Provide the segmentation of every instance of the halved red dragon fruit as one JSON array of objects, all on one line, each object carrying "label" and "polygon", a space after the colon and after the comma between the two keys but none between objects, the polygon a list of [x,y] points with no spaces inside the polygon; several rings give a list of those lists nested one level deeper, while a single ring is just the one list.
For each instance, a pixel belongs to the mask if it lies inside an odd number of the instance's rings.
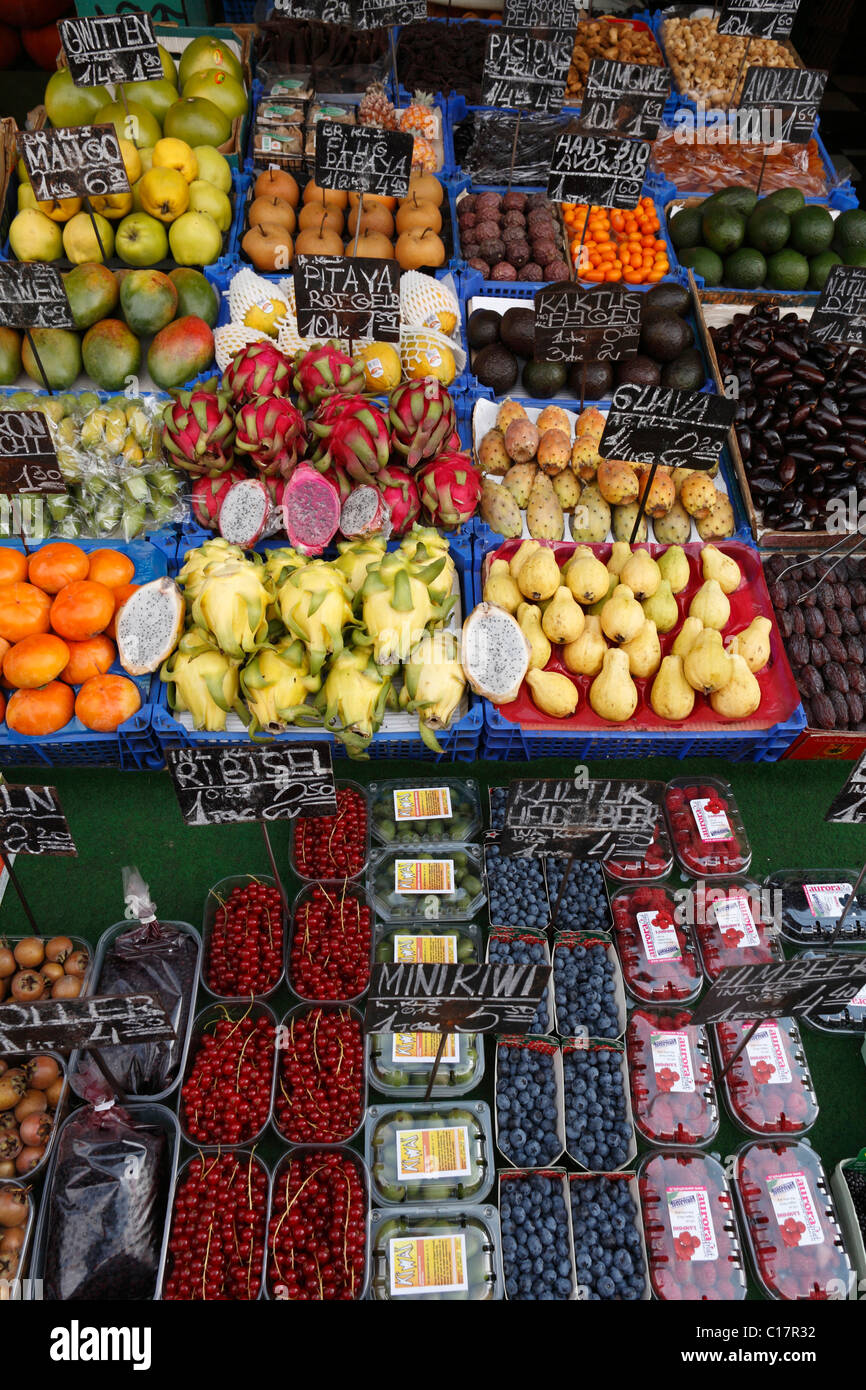
[{"label": "halved red dragon fruit", "polygon": [[304,555],[319,555],[335,535],[340,523],[340,498],[336,486],[315,469],[304,463],[296,469],[285,488],[282,504],[283,523],[291,544]]},{"label": "halved red dragon fruit", "polygon": [[234,484],[244,480],[247,475],[242,469],[234,469],[218,477],[203,476],[196,479],[191,490],[191,508],[194,520],[201,526],[214,530],[218,529],[220,511],[226,496]]},{"label": "halved red dragon fruit", "polygon": [[250,548],[260,539],[275,534],[281,527],[281,516],[273,506],[268,490],[263,481],[252,478],[246,478],[231,487],[223,500],[219,515],[219,531],[224,538],[244,548]]},{"label": "halved red dragon fruit", "polygon": [[375,486],[363,485],[353,490],[341,508],[339,529],[347,539],[356,539],[373,535],[380,535],[387,539],[391,533],[390,511],[381,492]]}]

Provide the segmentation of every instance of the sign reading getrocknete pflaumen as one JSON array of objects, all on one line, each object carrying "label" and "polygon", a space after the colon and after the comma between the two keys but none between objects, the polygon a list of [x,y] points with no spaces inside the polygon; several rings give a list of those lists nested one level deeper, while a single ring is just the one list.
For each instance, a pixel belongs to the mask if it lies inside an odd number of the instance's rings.
[{"label": "sign reading getrocknete pflaumen", "polygon": [[322,188],[354,191],[401,198],[407,196],[411,174],[414,140],[412,135],[404,132],[385,131],[322,120],[316,126],[315,181]]},{"label": "sign reading getrocknete pflaumen", "polygon": [[400,341],[400,269],[396,260],[374,258],[300,255],[295,257],[293,267],[299,335],[320,341],[335,338],[396,342]]},{"label": "sign reading getrocknete pflaumen", "polygon": [[563,855],[573,854],[581,858],[642,857],[652,842],[662,816],[663,783],[654,781],[631,779],[593,779],[581,785],[570,779],[520,779],[509,784],[504,826],[500,841],[502,854],[524,857]]},{"label": "sign reading getrocknete pflaumen", "polygon": [[570,66],[574,37],[573,30],[512,28],[497,26],[492,28],[488,37],[482,82],[482,105],[498,108],[530,110],[537,114],[558,112],[563,105],[565,84]]},{"label": "sign reading getrocknete pflaumen", "polygon": [[641,293],[623,290],[619,285],[584,287],[573,284],[552,284],[539,289],[534,296],[535,318],[535,350],[539,361],[573,362],[583,359],[614,360],[638,350],[640,334]]},{"label": "sign reading getrocknete pflaumen", "polygon": [[4,782],[0,785],[0,850],[7,855],[17,854],[77,856],[77,850],[55,788],[47,785],[12,784]]},{"label": "sign reading getrocknete pflaumen", "polygon": [[810,958],[804,955],[776,964],[745,966],[726,969],[695,1009],[691,1019],[695,1025],[746,1019],[754,1020],[844,1009],[866,983],[866,956],[850,952],[831,952],[827,951]]},{"label": "sign reading getrocknete pflaumen", "polygon": [[718,33],[726,35],[770,39],[789,39],[801,0],[729,0],[722,5],[718,26]]},{"label": "sign reading getrocknete pflaumen", "polygon": [[292,819],[306,816],[337,815],[335,787],[330,746],[325,743],[276,745],[272,748],[200,749],[191,747],[168,750],[166,756],[183,819],[189,825],[198,826]]},{"label": "sign reading getrocknete pflaumen", "polygon": [[114,125],[98,125],[18,133],[19,148],[27,170],[35,197],[40,202],[82,197],[99,197],[130,192],[129,182]]},{"label": "sign reading getrocknete pflaumen", "polygon": [[38,262],[0,262],[0,325],[15,328],[59,328],[72,329],[76,327],[60,272],[54,265]]},{"label": "sign reading getrocknete pflaumen", "polygon": [[578,23],[580,6],[579,0],[505,0],[503,19],[503,25],[507,28],[526,28],[530,29],[544,27],[569,31],[573,35]]},{"label": "sign reading getrocknete pflaumen", "polygon": [[82,1047],[108,1047],[174,1039],[175,1031],[158,996],[143,994],[128,996],[95,996],[84,999],[44,999],[27,1003],[8,999],[0,1012],[0,1054],[52,1050],[66,1053]]},{"label": "sign reading getrocknete pflaumen", "polygon": [[58,465],[55,448],[46,417],[39,411],[0,411],[0,494],[9,495],[32,493],[54,494],[65,491],[65,484]]},{"label": "sign reading getrocknete pflaumen", "polygon": [[603,59],[593,59],[590,65],[581,111],[581,126],[587,131],[614,132],[618,135],[651,141],[656,139],[662,121],[665,102],[670,92],[672,76],[669,68]]},{"label": "sign reading getrocknete pflaumen", "polygon": [[413,964],[401,963],[374,964],[365,1013],[365,1027],[368,1032],[528,1032],[550,977],[550,967],[545,965],[459,965],[436,963]]},{"label": "sign reading getrocknete pflaumen", "polygon": [[626,209],[635,208],[640,202],[652,145],[646,141],[563,132],[555,142],[549,170],[547,194],[551,201],[585,203]]},{"label": "sign reading getrocknete pflaumen", "polygon": [[825,821],[840,824],[866,824],[866,754],[864,754],[855,765],[844,786],[834,799],[825,817]]},{"label": "sign reading getrocknete pflaumen", "polygon": [[836,343],[866,346],[866,267],[837,265],[832,267],[808,324],[809,339],[825,343]]},{"label": "sign reading getrocknete pflaumen", "polygon": [[712,468],[718,460],[734,418],[737,404],[726,397],[666,388],[625,385],[617,388],[612,398],[599,448],[602,457],[625,459],[643,463],[703,470]]},{"label": "sign reading getrocknete pflaumen", "polygon": [[824,70],[811,69],[750,66],[747,70],[742,94],[738,104],[740,110],[753,110],[759,113],[768,109],[778,114],[782,126],[774,131],[774,139],[785,142],[805,144],[812,138],[828,75]]},{"label": "sign reading getrocknete pflaumen", "polygon": [[58,24],[59,35],[74,84],[78,86],[96,86],[120,82],[136,83],[162,79],[165,75],[159,53],[151,16],[139,11],[123,14],[95,15],[62,19]]}]

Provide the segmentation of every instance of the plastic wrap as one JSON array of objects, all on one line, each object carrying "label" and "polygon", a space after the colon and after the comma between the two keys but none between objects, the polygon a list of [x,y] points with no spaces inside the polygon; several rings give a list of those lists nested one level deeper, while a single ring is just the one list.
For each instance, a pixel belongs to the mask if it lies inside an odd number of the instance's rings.
[{"label": "plastic wrap", "polygon": [[[517,114],[498,110],[479,110],[472,113],[457,129],[464,132],[459,139],[455,130],[455,154],[465,173],[469,173],[476,184],[504,184],[510,166]],[[520,122],[512,181],[515,186],[533,184],[546,186],[555,140],[565,131],[578,129],[577,118],[562,116],[540,117],[523,113]]]},{"label": "plastic wrap", "polygon": [[[777,147],[758,144],[722,142],[712,127],[705,132],[712,142],[694,142],[694,128],[689,127],[690,141],[686,142],[677,127],[662,126],[652,148],[651,171],[661,176],[684,192],[713,192],[732,185],[757,186],[764,156],[767,156],[760,187],[765,194],[791,186],[798,187],[806,197],[827,197],[832,189],[817,143],[814,138],[804,145],[785,143]],[[723,133],[727,138],[730,133],[726,126]]]}]

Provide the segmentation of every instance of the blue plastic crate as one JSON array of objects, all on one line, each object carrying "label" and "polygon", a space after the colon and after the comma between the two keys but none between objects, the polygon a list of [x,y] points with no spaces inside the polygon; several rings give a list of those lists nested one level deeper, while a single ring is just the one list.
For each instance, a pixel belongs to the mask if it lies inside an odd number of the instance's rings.
[{"label": "blue plastic crate", "polygon": [[239,253],[239,246],[244,227],[246,208],[247,194],[251,180],[251,175],[245,171],[234,169],[232,173],[233,216],[228,236],[228,243],[225,256],[221,258],[217,264],[233,260]]},{"label": "blue plastic crate", "polygon": [[[818,125],[815,132],[816,141],[826,174],[828,193],[824,196],[810,196],[805,199],[807,204],[826,204],[832,210],[845,211],[859,206],[859,200],[850,180],[838,181],[835,169],[821,138]],[[709,191],[700,189],[685,190],[679,188],[670,180],[658,172],[652,172],[648,179],[656,203],[662,208],[675,198],[702,198],[710,196]]]}]

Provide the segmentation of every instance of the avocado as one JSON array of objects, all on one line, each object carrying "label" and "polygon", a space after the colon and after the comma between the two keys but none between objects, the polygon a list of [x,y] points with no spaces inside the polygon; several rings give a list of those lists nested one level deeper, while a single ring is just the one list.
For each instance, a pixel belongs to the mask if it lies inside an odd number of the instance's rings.
[{"label": "avocado", "polygon": [[835,251],[827,250],[810,259],[809,265],[810,269],[808,285],[809,290],[821,291],[824,287],[831,271],[834,266],[842,263],[841,257]]},{"label": "avocado", "polygon": [[707,287],[722,285],[723,264],[721,259],[715,252],[704,246],[696,246],[679,252],[678,257],[680,264],[689,268],[702,277]]},{"label": "avocado", "polygon": [[702,232],[705,245],[722,257],[738,249],[743,244],[747,219],[732,207],[717,203],[702,214]]},{"label": "avocado", "polygon": [[[713,196],[713,203],[733,208],[747,218],[753,210],[758,200],[757,195],[752,188],[744,186],[733,186],[721,190]],[[702,206],[706,208],[706,203]]]},{"label": "avocado", "polygon": [[749,218],[746,225],[746,244],[765,255],[771,255],[783,249],[789,239],[791,231],[791,222],[789,216],[776,204],[771,204],[764,199],[756,208]]},{"label": "avocado", "polygon": [[724,282],[727,287],[748,290],[755,289],[764,284],[768,265],[763,254],[751,247],[743,247],[724,261]]},{"label": "avocado", "polygon": [[583,377],[583,364],[577,361],[571,365],[568,375],[568,387],[579,401],[583,382],[583,396],[585,400],[599,400],[607,398],[612,394],[614,380],[613,363],[607,360],[588,359],[585,364],[585,381]]},{"label": "avocado", "polygon": [[789,216],[791,216],[805,205],[804,193],[798,188],[790,187],[776,190],[765,198],[763,202],[777,206]]},{"label": "avocado", "polygon": [[522,384],[525,390],[531,397],[539,399],[548,399],[552,397],[565,386],[568,373],[567,364],[528,360],[524,366],[522,376]]},{"label": "avocado", "polygon": [[658,362],[671,362],[694,343],[694,336],[692,328],[685,320],[673,312],[660,312],[644,320],[641,331],[640,348],[642,352]]},{"label": "avocado", "polygon": [[518,378],[518,362],[514,355],[501,343],[493,343],[484,347],[476,354],[473,364],[473,370],[480,384],[491,387],[496,395],[504,394],[512,389]]},{"label": "avocado", "polygon": [[842,212],[835,221],[832,249],[848,264],[856,263],[848,260],[848,252],[861,251],[866,247],[866,209],[853,209]]},{"label": "avocado", "polygon": [[638,354],[630,358],[620,360],[615,365],[615,382],[617,386],[629,384],[655,386],[661,383],[661,369],[658,363],[644,355]]},{"label": "avocado", "polygon": [[500,316],[496,311],[480,308],[473,311],[468,320],[467,327],[467,336],[470,349],[480,349],[499,341],[501,320]]},{"label": "avocado", "polygon": [[791,217],[791,231],[790,244],[793,249],[808,257],[815,256],[829,249],[834,237],[834,220],[827,209],[818,205],[806,205]]},{"label": "avocado", "polygon": [[801,291],[807,286],[810,271],[809,262],[804,256],[792,249],[787,248],[768,258],[766,282],[769,289],[788,291]]},{"label": "avocado", "polygon": [[681,209],[672,216],[669,222],[669,231],[672,244],[675,248],[686,247],[695,244],[700,241],[702,233],[701,228],[702,215],[700,207],[687,207]]},{"label": "avocado", "polygon": [[660,384],[662,387],[695,391],[702,387],[706,379],[706,373],[700,351],[696,348],[690,348],[662,368]]},{"label": "avocado", "polygon": [[507,310],[501,319],[500,334],[502,342],[517,356],[529,359],[534,356],[535,344],[535,313],[533,308],[513,307]]},{"label": "avocado", "polygon": [[641,316],[642,320],[659,311],[669,311],[681,316],[688,313],[690,306],[690,295],[686,287],[675,283],[660,283],[651,287],[643,296],[641,307]]}]

